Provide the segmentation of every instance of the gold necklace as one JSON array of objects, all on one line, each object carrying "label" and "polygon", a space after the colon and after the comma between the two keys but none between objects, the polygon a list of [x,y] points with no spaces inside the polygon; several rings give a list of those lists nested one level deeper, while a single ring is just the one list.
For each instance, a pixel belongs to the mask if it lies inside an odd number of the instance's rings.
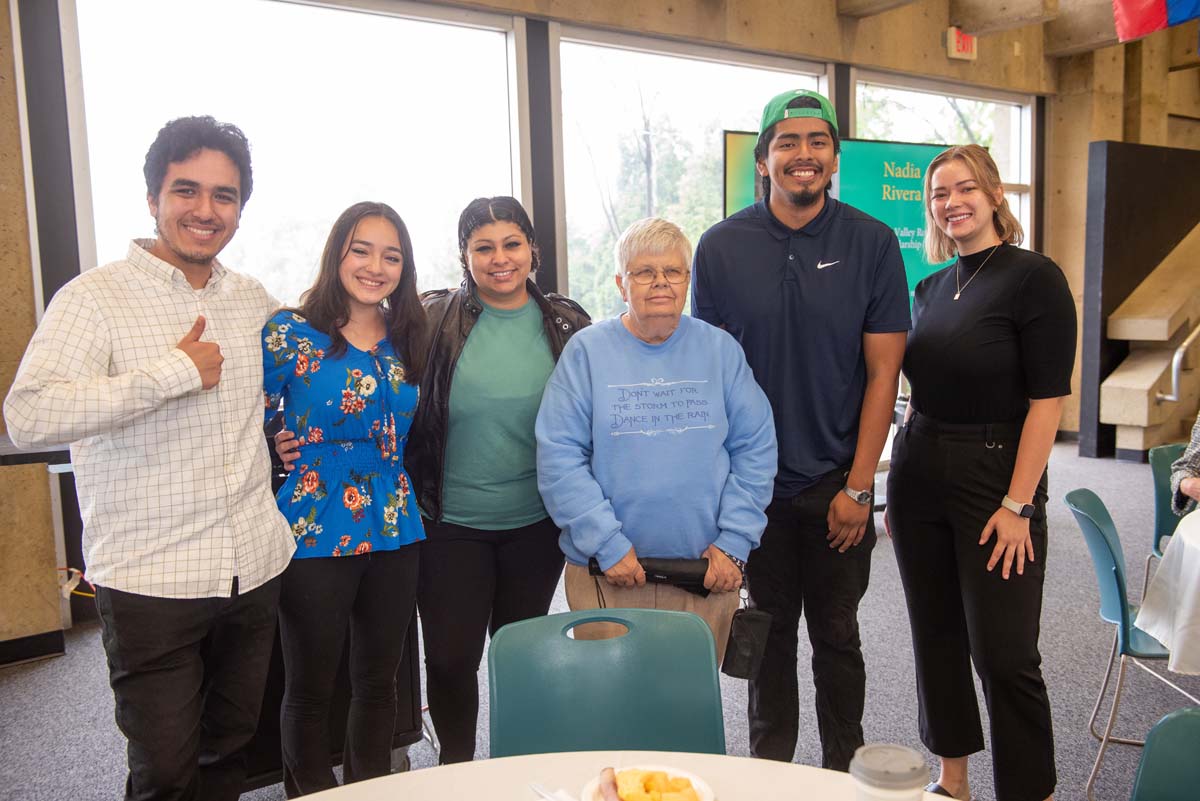
[{"label": "gold necklace", "polygon": [[958,300],[965,289],[973,279],[987,263],[1002,243],[998,243],[968,279],[966,283],[960,285],[961,261],[961,255],[956,265],[956,292],[953,297],[954,302]]}]

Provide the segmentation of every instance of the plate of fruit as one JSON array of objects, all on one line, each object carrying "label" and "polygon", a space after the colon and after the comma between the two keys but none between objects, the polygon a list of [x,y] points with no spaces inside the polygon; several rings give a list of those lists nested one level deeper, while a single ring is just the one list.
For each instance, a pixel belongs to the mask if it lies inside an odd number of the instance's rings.
[{"label": "plate of fruit", "polygon": [[581,801],[714,801],[714,794],[707,782],[689,771],[669,766],[653,765],[641,765],[618,769],[605,768],[598,777],[591,780],[582,790]]}]

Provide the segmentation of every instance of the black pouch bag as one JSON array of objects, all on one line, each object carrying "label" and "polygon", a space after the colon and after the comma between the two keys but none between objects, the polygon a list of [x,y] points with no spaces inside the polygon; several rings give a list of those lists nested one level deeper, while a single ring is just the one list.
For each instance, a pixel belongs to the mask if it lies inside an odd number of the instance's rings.
[{"label": "black pouch bag", "polygon": [[[732,619],[728,641],[721,669],[724,674],[741,679],[751,679],[757,676],[763,659],[772,616],[765,610],[743,607],[735,611]],[[746,596],[742,595],[743,605],[746,601]]]},{"label": "black pouch bag", "polygon": [[[645,572],[647,582],[668,584],[702,597],[707,597],[711,592],[704,587],[703,582],[708,569],[708,558],[688,559],[640,558],[639,562]],[[596,558],[592,556],[589,560],[589,575],[598,577],[604,575]]]}]

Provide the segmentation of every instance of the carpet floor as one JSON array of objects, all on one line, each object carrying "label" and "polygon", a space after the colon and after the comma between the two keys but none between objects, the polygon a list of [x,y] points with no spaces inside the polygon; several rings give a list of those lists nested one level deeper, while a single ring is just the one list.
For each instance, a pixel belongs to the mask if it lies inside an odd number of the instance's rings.
[{"label": "carpet floor", "polygon": [[[1068,490],[1087,485],[1107,501],[1121,534],[1135,601],[1141,585],[1143,559],[1148,551],[1154,511],[1149,466],[1077,457],[1074,444],[1056,444],[1051,460],[1050,542],[1043,605],[1041,649],[1054,718],[1058,779],[1057,800],[1080,801],[1098,747],[1086,728],[1112,641],[1112,627],[1098,619],[1098,587],[1083,539],[1062,498]],[[98,627],[93,622],[68,630],[65,656],[0,669],[0,799],[15,801],[119,799],[124,782],[124,741],[116,728]],[[894,742],[920,748],[909,626],[892,546],[882,536],[873,554],[871,586],[861,606],[860,619],[868,679],[864,728],[868,742]],[[1119,731],[1143,735],[1161,717],[1187,701],[1135,669],[1129,675],[1118,723]],[[807,640],[802,630],[798,673],[801,689],[801,732],[795,762],[820,764]],[[1141,749],[1118,745],[1110,748],[1098,780],[1097,797],[1104,799],[1128,799]],[[728,753],[747,756],[746,683],[721,676]],[[994,799],[990,757],[986,751],[971,758],[970,778],[976,799]],[[481,711],[476,754],[488,755],[486,667],[480,674]],[[423,741],[408,749],[412,769],[424,769],[437,763],[432,749]],[[284,797],[280,784],[244,794],[246,801],[273,801]],[[1171,676],[1194,695],[1200,693],[1200,677]],[[561,585],[551,611],[567,611]]]}]

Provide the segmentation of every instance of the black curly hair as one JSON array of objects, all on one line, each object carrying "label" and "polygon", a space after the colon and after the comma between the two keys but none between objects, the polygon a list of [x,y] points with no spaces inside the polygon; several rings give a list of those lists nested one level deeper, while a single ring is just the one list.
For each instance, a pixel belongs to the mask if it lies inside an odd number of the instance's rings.
[{"label": "black curly hair", "polygon": [[210,116],[194,116],[175,119],[163,126],[147,152],[144,165],[147,192],[150,197],[158,197],[170,164],[185,161],[202,149],[210,149],[226,154],[237,167],[240,174],[240,207],[244,208],[252,192],[253,184],[249,143],[244,133],[236,125],[219,122]]}]

